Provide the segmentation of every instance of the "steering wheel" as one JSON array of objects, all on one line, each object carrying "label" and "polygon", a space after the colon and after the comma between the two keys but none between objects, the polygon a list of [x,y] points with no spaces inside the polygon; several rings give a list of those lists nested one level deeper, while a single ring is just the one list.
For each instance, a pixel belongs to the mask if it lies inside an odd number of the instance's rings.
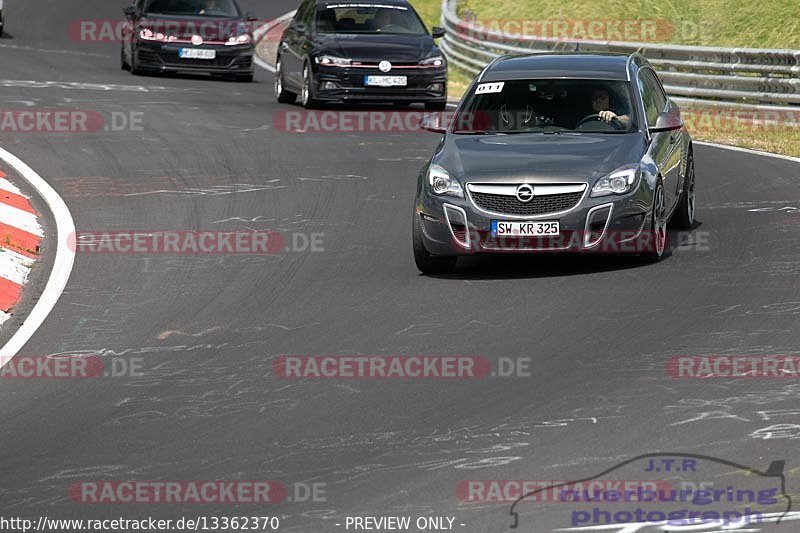
[{"label": "steering wheel", "polygon": [[398,30],[402,30],[406,29],[402,26],[397,24],[387,24],[380,29],[381,32],[387,31],[389,32],[398,33],[397,29]]},{"label": "steering wheel", "polygon": [[[601,121],[600,114],[590,114],[580,120],[575,127],[576,129],[584,124],[593,120]],[[610,122],[622,125],[618,118],[618,117],[614,117]]]}]

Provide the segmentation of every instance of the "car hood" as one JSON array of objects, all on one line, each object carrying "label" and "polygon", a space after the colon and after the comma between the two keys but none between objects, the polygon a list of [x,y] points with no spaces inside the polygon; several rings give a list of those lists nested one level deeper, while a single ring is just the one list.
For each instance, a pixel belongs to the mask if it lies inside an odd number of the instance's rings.
[{"label": "car hood", "polygon": [[224,41],[233,36],[247,33],[248,27],[244,19],[235,18],[158,15],[148,14],[141,25],[155,32],[161,32],[169,36],[173,35],[181,40],[190,40],[193,36],[198,35],[202,37],[204,41]]},{"label": "car hood", "polygon": [[481,136],[477,135],[447,135],[443,148],[434,162],[445,167],[466,182],[541,183],[562,183],[591,182],[627,164],[638,163],[647,149],[644,134],[638,132],[629,134],[607,134],[553,135],[531,134]]},{"label": "car hood", "polygon": [[388,60],[395,63],[415,63],[432,55],[435,47],[432,37],[428,35],[362,34],[320,34],[315,42],[318,53],[327,54],[364,62],[379,62],[383,60]]}]

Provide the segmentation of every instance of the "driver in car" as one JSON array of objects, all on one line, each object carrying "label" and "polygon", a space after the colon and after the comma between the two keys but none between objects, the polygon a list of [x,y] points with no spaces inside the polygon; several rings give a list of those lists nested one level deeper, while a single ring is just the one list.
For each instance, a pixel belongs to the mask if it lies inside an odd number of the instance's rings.
[{"label": "driver in car", "polygon": [[379,12],[375,18],[374,22],[376,29],[375,31],[379,32],[384,31],[385,28],[394,25],[394,21],[393,12],[389,9],[382,8]]},{"label": "driver in car", "polygon": [[609,90],[599,88],[592,91],[591,96],[591,101],[593,112],[598,114],[600,119],[607,123],[611,123],[615,119],[626,128],[630,126],[630,110],[617,108],[617,112],[611,110]]}]

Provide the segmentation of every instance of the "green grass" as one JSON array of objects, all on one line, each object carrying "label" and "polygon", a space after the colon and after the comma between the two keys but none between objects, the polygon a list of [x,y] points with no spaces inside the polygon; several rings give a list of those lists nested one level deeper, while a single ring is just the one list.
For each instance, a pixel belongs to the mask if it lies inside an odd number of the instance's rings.
[{"label": "green grass", "polygon": [[441,25],[441,0],[411,0],[412,5],[422,18],[428,28],[431,29],[432,27]]},{"label": "green grass", "polygon": [[[475,17],[486,22],[507,19],[515,20],[551,21],[561,19],[570,21],[613,20],[637,20],[656,21],[656,38],[652,42],[671,42],[676,44],[740,47],[800,49],[800,3],[796,0],[707,0],[701,3],[694,0],[604,0],[593,2],[582,0],[461,0],[462,17],[471,11]],[[725,132],[702,131],[692,132],[695,139],[734,145],[800,157],[800,128],[785,127]],[[441,0],[410,0],[429,27],[440,25]],[[471,77],[451,68],[449,93],[452,98],[461,96],[471,81]]]},{"label": "green grass", "polygon": [[[489,20],[504,19],[546,21],[557,19],[589,21],[624,20],[658,21],[657,42],[668,42],[680,44],[713,46],[800,49],[800,3],[796,0],[605,0],[591,2],[583,0],[461,0],[462,15],[469,9],[478,19]],[[418,2],[423,5],[430,0]]]}]

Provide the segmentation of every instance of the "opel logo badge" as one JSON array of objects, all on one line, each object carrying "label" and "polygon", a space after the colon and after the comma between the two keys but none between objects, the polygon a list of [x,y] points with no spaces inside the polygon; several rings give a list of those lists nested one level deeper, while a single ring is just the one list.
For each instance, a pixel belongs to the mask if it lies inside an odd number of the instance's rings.
[{"label": "opel logo badge", "polygon": [[519,201],[523,203],[527,203],[531,201],[534,197],[534,188],[528,184],[524,184],[519,186],[516,190],[516,197]]},{"label": "opel logo badge", "polygon": [[379,63],[379,70],[382,72],[387,73],[391,71],[392,69],[392,63],[388,61],[384,60]]},{"label": "opel logo badge", "polygon": [[203,38],[199,35],[193,35],[191,39],[192,44],[198,46],[203,44]]}]

